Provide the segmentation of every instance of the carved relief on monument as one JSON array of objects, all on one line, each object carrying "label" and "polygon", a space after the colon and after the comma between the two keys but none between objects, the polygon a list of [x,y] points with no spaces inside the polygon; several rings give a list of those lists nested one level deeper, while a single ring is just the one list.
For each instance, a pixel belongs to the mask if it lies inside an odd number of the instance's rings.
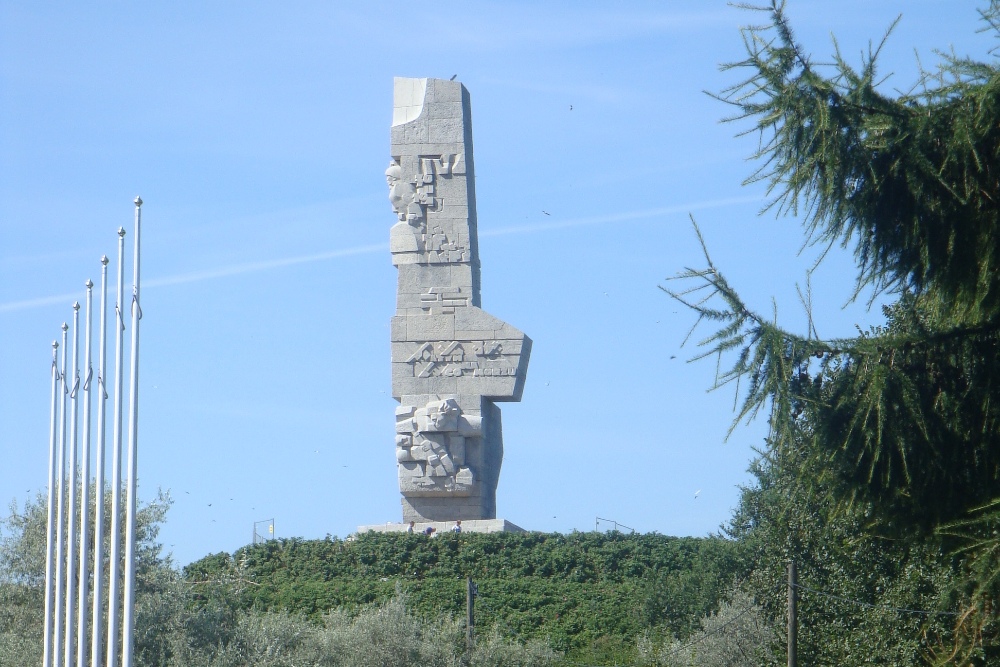
[{"label": "carved relief on monument", "polygon": [[467,439],[480,438],[482,434],[482,417],[464,415],[454,398],[429,401],[424,407],[402,406],[396,409],[396,456],[399,467],[400,490],[406,495],[416,496],[471,495],[476,483],[476,475],[466,460]]},{"label": "carved relief on monument", "polygon": [[441,342],[425,342],[418,345],[416,349],[404,362],[413,366],[413,376],[421,378],[436,377],[460,377],[464,376],[481,377],[494,377],[515,376],[517,372],[517,356],[512,359],[503,355],[503,341],[443,341]]},{"label": "carved relief on monument", "polygon": [[420,295],[420,307],[431,314],[451,314],[455,312],[455,308],[465,307],[469,305],[469,298],[461,295],[461,288],[457,286],[446,286],[442,287],[429,287],[425,293]]},{"label": "carved relief on monument", "polygon": [[[444,199],[438,195],[437,186],[440,178],[447,179],[456,174],[464,174],[464,161],[461,154],[444,154],[429,156],[419,156],[413,162],[416,166],[416,173],[406,174],[403,165],[409,162],[400,157],[394,158],[384,173],[389,190],[389,198],[398,220],[390,232],[390,251],[395,255],[419,255],[415,257],[393,258],[396,264],[418,262],[435,263],[467,262],[472,259],[467,235],[450,228],[443,219],[428,228],[428,211],[442,211]],[[461,220],[462,226],[466,226],[466,220]]]}]

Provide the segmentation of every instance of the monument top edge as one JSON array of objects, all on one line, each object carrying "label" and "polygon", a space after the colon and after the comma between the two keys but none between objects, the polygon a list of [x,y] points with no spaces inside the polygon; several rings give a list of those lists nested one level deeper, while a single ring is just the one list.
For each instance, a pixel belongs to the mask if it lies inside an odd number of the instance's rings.
[{"label": "monument top edge", "polygon": [[[461,82],[453,79],[393,77],[393,113],[392,128],[414,121],[422,115],[424,108],[425,100],[430,99],[439,103],[448,103],[461,105],[463,96],[467,94],[467,90]],[[432,91],[428,99],[428,90]]]},{"label": "monument top edge", "polygon": [[443,83],[457,85],[465,85],[457,79],[444,79],[432,77],[408,77],[394,76],[393,78],[394,82],[420,82],[422,86],[427,82]]}]

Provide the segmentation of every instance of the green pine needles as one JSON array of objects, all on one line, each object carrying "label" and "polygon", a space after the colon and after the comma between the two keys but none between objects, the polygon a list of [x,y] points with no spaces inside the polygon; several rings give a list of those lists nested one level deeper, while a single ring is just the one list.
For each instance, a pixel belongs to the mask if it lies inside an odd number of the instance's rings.
[{"label": "green pine needles", "polygon": [[[855,296],[865,289],[898,296],[885,311],[886,323],[849,339],[819,340],[812,326],[801,336],[780,328],[775,315],[765,316],[748,307],[705,252],[706,268],[681,271],[668,293],[715,329],[701,340],[698,358],[716,357],[721,364],[715,386],[735,385],[738,401],[734,425],[768,411],[773,449],[805,446],[811,469],[824,478],[799,481],[834,489],[836,511],[869,516],[871,533],[914,543],[935,540],[965,557],[967,580],[958,583],[968,602],[963,631],[956,631],[956,653],[939,660],[973,656],[991,641],[987,629],[1000,582],[1000,422],[1000,346],[1000,66],[942,54],[939,69],[924,73],[909,92],[887,96],[881,89],[877,63],[885,38],[864,57],[859,69],[849,65],[835,48],[832,65],[817,65],[796,41],[781,1],[765,7],[744,7],[769,17],[766,25],[743,29],[746,58],[723,68],[745,73],[745,79],[715,96],[737,110],[728,121],[751,124],[745,133],[759,133],[758,167],[746,181],[767,183],[770,210],[802,217],[807,241],[829,248],[836,244],[853,250],[858,268]],[[980,12],[987,28],[1000,34],[1000,0]]]}]

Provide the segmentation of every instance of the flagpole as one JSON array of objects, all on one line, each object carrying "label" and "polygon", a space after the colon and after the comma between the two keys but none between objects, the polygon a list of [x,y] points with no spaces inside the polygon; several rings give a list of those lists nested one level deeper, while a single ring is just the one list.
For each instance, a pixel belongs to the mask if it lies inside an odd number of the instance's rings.
[{"label": "flagpole", "polygon": [[57,431],[57,391],[59,376],[57,360],[58,342],[52,341],[50,429],[47,511],[46,556],[45,583],[43,667],[52,667],[52,655],[53,585],[55,511],[55,478]]},{"label": "flagpole", "polygon": [[74,372],[73,388],[70,394],[71,404],[69,451],[68,462],[69,470],[67,523],[68,527],[66,569],[66,608],[64,662],[65,667],[73,667],[73,656],[76,625],[75,609],[76,595],[76,583],[74,570],[76,569],[76,502],[78,443],[78,421],[80,378],[79,355],[79,301],[73,304],[73,350],[72,361]]},{"label": "flagpole", "polygon": [[78,601],[77,617],[78,621],[76,667],[86,667],[87,659],[87,638],[88,619],[87,612],[89,573],[89,541],[90,465],[91,424],[92,348],[91,334],[92,330],[93,282],[89,278],[86,282],[86,312],[84,366],[86,377],[83,383],[83,406],[81,466],[81,486],[79,556]]},{"label": "flagpole", "polygon": [[54,612],[53,654],[53,667],[57,667],[61,663],[64,578],[64,512],[63,501],[65,494],[65,486],[66,398],[68,391],[66,383],[68,349],[67,345],[68,325],[65,321],[62,325],[62,349],[60,379],[60,418],[58,453],[57,517],[56,526],[56,567]]},{"label": "flagpole", "polygon": [[125,326],[122,313],[124,294],[124,238],[127,231],[121,226],[118,231],[119,238],[118,245],[116,324],[117,330],[115,372],[115,389],[113,415],[112,491],[111,546],[109,557],[109,599],[107,645],[107,667],[118,667],[119,615],[121,540],[121,446],[122,442],[123,356],[123,338]]},{"label": "flagpole", "polygon": [[123,644],[122,667],[133,667],[133,649],[135,590],[135,549],[137,470],[138,397],[139,322],[142,317],[140,295],[140,236],[142,199],[137,196],[134,201],[135,207],[133,273],[133,300],[131,313],[130,428],[128,455],[129,476],[128,482],[125,557],[125,587],[123,607]]},{"label": "flagpole", "polygon": [[97,447],[95,467],[95,525],[93,571],[94,583],[92,618],[91,667],[100,667],[101,663],[103,581],[104,541],[104,528],[105,514],[104,509],[105,431],[106,404],[108,396],[106,385],[107,283],[107,271],[108,259],[105,254],[101,259],[102,268],[98,374],[99,404],[97,415]]}]

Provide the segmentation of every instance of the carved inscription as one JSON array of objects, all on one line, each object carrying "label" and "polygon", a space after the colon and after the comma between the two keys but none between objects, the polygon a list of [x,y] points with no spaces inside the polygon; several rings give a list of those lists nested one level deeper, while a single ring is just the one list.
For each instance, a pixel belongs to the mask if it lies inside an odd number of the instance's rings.
[{"label": "carved inscription", "polygon": [[[483,377],[516,377],[516,367],[503,354],[503,346],[501,341],[490,341],[466,342],[450,341],[448,342],[428,342],[421,344],[405,362],[413,367],[414,377],[422,378],[437,377],[460,377],[464,376]],[[465,346],[471,346],[471,354],[467,354]]]}]

